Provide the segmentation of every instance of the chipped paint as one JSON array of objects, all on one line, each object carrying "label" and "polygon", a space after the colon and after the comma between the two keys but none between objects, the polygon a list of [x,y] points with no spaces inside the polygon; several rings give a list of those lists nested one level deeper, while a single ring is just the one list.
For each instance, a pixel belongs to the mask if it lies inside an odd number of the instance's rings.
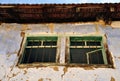
[{"label": "chipped paint", "polygon": [[50,78],[46,78],[46,80],[51,81],[51,79]]},{"label": "chipped paint", "polygon": [[64,74],[68,71],[68,67],[64,67],[63,72],[64,70]]},{"label": "chipped paint", "polygon": [[96,33],[98,34],[99,33],[99,29],[97,23],[96,25]]},{"label": "chipped paint", "polygon": [[21,29],[21,31],[23,31],[27,30],[28,26],[29,25],[24,24]]},{"label": "chipped paint", "polygon": [[63,77],[64,77],[64,76],[68,70],[68,67],[64,67],[63,70],[64,73],[60,76]]},{"label": "chipped paint", "polygon": [[110,81],[115,81],[114,76],[113,78],[112,76]]},{"label": "chipped paint", "polygon": [[47,25],[49,26],[49,28],[51,33],[53,33],[54,29],[54,24],[52,23]]},{"label": "chipped paint", "polygon": [[120,59],[120,57],[117,58]]},{"label": "chipped paint", "polygon": [[25,36],[25,32],[22,31],[20,35],[22,36],[20,37],[24,37]]},{"label": "chipped paint", "polygon": [[55,67],[52,68],[56,71],[59,71],[59,68],[55,66]]},{"label": "chipped paint", "polygon": [[39,81],[43,81],[42,77],[41,79],[37,80]]},{"label": "chipped paint", "polygon": [[24,70],[24,75],[28,73],[26,72],[28,71]]},{"label": "chipped paint", "polygon": [[85,67],[82,69],[87,70],[94,70],[94,67],[87,66],[89,67]]}]

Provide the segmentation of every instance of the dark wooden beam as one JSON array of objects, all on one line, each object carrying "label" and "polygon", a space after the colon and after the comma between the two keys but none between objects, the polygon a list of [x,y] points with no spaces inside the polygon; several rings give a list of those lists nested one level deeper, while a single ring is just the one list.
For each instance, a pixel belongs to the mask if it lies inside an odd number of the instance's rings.
[{"label": "dark wooden beam", "polygon": [[108,22],[114,20],[119,20],[120,18],[120,3],[116,4],[112,3],[114,4],[35,4],[37,5],[33,4],[29,5],[30,4],[12,4],[10,5],[0,4],[0,20],[1,22],[18,23],[48,23],[55,22],[59,23],[66,22],[80,22],[95,21],[101,19],[105,21],[106,23],[110,23]]}]

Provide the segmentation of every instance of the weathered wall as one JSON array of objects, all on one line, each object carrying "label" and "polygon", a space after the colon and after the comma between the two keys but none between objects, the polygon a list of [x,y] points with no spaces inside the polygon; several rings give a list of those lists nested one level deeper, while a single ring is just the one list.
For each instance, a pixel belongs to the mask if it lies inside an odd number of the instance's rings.
[{"label": "weathered wall", "polygon": [[[103,26],[96,23],[80,24],[31,24],[27,25],[19,24],[8,24],[2,23],[0,26],[0,81],[120,81],[120,29],[120,25],[118,25],[118,28],[113,28],[110,26]],[[16,65],[16,64],[18,60],[18,56],[17,55],[19,51],[21,42],[22,40],[21,32],[25,32],[27,34],[59,34],[63,35],[68,34],[86,35],[105,34],[106,34],[107,38],[107,41],[109,49],[112,55],[115,67],[116,68],[93,68],[75,67],[55,66],[42,67],[26,68],[18,68]],[[61,44],[61,50],[60,59],[60,63],[64,63],[65,59],[64,54],[65,53],[64,48],[65,43],[65,39],[64,37],[60,40],[62,41]]]}]

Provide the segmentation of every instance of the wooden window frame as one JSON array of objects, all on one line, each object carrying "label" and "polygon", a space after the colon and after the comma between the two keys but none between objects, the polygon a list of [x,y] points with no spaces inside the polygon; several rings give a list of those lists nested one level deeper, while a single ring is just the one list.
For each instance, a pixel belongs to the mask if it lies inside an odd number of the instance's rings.
[{"label": "wooden window frame", "polygon": [[[110,53],[108,54],[107,52],[109,52],[108,47],[107,49],[104,43],[105,42],[106,44],[106,39],[103,39],[106,37],[102,35],[98,36],[100,35],[95,36],[97,35],[93,36],[95,35],[91,36],[92,37],[102,37],[101,45],[102,45],[104,53],[106,56],[104,59],[105,59],[109,60],[107,59],[109,58],[110,60],[109,59],[110,63],[109,65],[108,62],[107,62],[104,64],[82,64],[74,63],[70,63],[70,53],[69,49],[70,43],[70,37],[91,37],[88,35],[87,36],[73,35],[69,34],[71,35],[61,35],[53,34],[47,35],[49,34],[45,35],[47,34],[43,35],[45,34],[37,34],[39,35],[34,34],[34,35],[32,34],[28,35],[30,34],[25,34],[25,37],[24,35],[23,39],[21,43],[21,47],[20,50],[18,54],[19,58],[17,64],[17,66],[21,68],[32,67],[40,67],[55,66],[61,66],[76,67],[88,67],[103,68],[114,68],[113,63],[112,57]],[[38,63],[22,64],[20,64],[20,60],[25,48],[26,44],[27,37],[40,37],[40,36],[44,37],[47,36],[54,37],[54,36],[58,38],[57,43],[56,59],[56,62],[54,63],[44,63],[46,62],[40,63],[42,62]],[[60,60],[61,56],[60,58],[61,48],[61,37],[65,37],[66,41],[65,42],[65,58],[62,58],[66,60],[65,61],[64,63],[60,63]],[[109,56],[108,58],[107,56],[109,55]]]},{"label": "wooden window frame", "polygon": [[[77,36],[79,35],[75,36],[76,35],[72,36],[67,36],[66,39],[66,59],[65,60],[67,61],[65,61],[68,66],[73,66],[71,67],[76,66],[81,66],[79,67],[83,66],[81,67],[88,66],[86,67],[90,66],[97,67],[97,68],[101,67],[105,67],[105,68],[107,67],[112,68],[110,67],[114,68],[113,63],[112,61],[109,65],[108,61],[109,59],[107,57],[106,51],[108,51],[108,48],[105,47],[104,42],[106,42],[106,40],[104,40],[104,36],[98,36],[100,35],[96,36]],[[74,63],[70,63],[70,37],[101,37],[102,38],[101,43],[102,50],[101,48],[103,57],[104,64],[88,64],[90,63],[86,64]],[[110,62],[112,58],[110,54]],[[97,51],[97,50],[96,49],[96,51]]]},{"label": "wooden window frame", "polygon": [[[60,37],[56,35],[25,35],[23,38],[23,43],[22,41],[21,48],[19,53],[19,57],[18,61],[17,66],[22,68],[23,67],[38,67],[36,66],[40,67],[38,66],[44,66],[55,65],[59,64],[60,50],[59,46],[60,48]],[[27,45],[27,38],[29,38],[30,37],[45,37],[43,38],[48,37],[48,38],[51,37],[57,37],[57,41],[56,39],[57,45],[55,46],[56,48],[56,58],[55,62],[41,62],[33,63],[35,62],[31,63],[29,63],[23,64],[25,63],[21,64],[20,62],[22,59],[22,57],[24,54],[25,49]],[[29,47],[29,46],[28,45],[28,47]],[[49,46],[48,45],[48,47],[49,47]],[[54,46],[53,45],[53,47],[54,47]]]}]

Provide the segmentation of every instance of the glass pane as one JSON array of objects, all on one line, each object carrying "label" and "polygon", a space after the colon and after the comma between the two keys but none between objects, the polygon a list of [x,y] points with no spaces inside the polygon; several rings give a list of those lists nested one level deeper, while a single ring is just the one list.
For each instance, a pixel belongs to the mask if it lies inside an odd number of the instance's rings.
[{"label": "glass pane", "polygon": [[87,59],[86,54],[85,54],[87,50],[78,48],[70,48],[70,63],[80,63],[87,64]]},{"label": "glass pane", "polygon": [[44,41],[43,44],[45,46],[56,46],[57,44],[57,42],[55,41]]},{"label": "glass pane", "polygon": [[56,60],[56,48],[26,48],[26,52],[24,53],[24,57],[22,58],[22,62],[20,63],[27,63],[40,62],[55,62]]},{"label": "glass pane", "polygon": [[41,45],[41,41],[37,40],[39,41],[30,40],[32,41],[28,41],[27,46],[40,46]]},{"label": "glass pane", "polygon": [[91,41],[87,41],[87,46],[101,46],[101,42]]},{"label": "glass pane", "polygon": [[104,64],[102,53],[102,50],[99,50],[99,51],[89,54],[89,63],[92,64]]},{"label": "glass pane", "polygon": [[[29,48],[25,48],[25,50],[23,54],[23,57],[21,59],[21,63],[27,63],[42,62],[56,62],[56,49],[58,48],[53,47],[55,48],[49,47],[40,47],[42,48],[38,47],[31,48],[33,47]],[[25,42],[27,42],[27,46],[42,46],[40,45],[47,46],[56,46],[57,44],[57,37],[55,36],[56,37],[43,36],[45,37],[41,36],[42,37],[38,36],[33,36],[35,37],[27,37],[27,41]]]},{"label": "glass pane", "polygon": [[76,37],[72,37],[71,35],[70,40],[71,41],[77,40],[90,41],[90,40],[97,41],[101,41],[102,40],[102,36],[86,36]]},{"label": "glass pane", "polygon": [[85,46],[85,42],[83,41],[71,41],[70,46]]},{"label": "glass pane", "polygon": [[[80,63],[80,64],[87,64],[87,53],[96,50],[96,48],[70,48],[70,63]],[[98,63],[103,63],[103,59],[102,56],[101,56],[102,52],[100,51],[100,52],[98,52],[99,54],[95,54],[92,56],[92,54],[90,54],[91,55],[91,58],[89,60],[91,62],[91,64],[96,64],[97,63],[98,64]],[[98,62],[98,60],[95,59],[99,59],[99,62]],[[97,53],[97,52],[94,52]],[[100,55],[99,55],[100,54]]]}]

